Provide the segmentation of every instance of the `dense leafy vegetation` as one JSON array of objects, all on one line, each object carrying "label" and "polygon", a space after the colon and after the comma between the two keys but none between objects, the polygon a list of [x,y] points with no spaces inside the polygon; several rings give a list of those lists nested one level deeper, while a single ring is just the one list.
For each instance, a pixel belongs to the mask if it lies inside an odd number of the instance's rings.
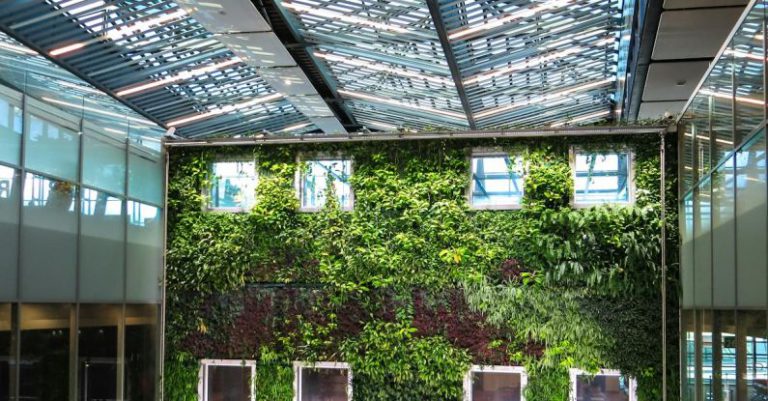
[{"label": "dense leafy vegetation", "polygon": [[[355,399],[367,401],[460,401],[462,378],[470,364],[523,364],[530,374],[527,400],[567,400],[569,368],[616,368],[638,378],[640,400],[659,400],[661,368],[660,318],[660,209],[658,137],[636,137],[619,144],[605,138],[475,141],[441,141],[220,149],[173,149],[169,187],[168,320],[168,358],[165,374],[166,397],[176,400],[192,399],[196,390],[196,358],[238,358],[258,360],[257,395],[258,400],[287,401],[292,400],[292,360],[344,360],[353,366]],[[600,151],[616,146],[632,146],[636,154],[637,202],[631,207],[606,206],[574,209],[569,204],[573,188],[567,146],[574,143]],[[526,166],[524,208],[510,211],[479,211],[468,208],[466,194],[469,177],[469,149],[479,146],[497,146],[524,155]],[[346,213],[333,201],[318,213],[299,213],[294,187],[297,154],[339,151],[354,157],[355,210]],[[256,205],[250,213],[232,214],[203,212],[208,178],[208,163],[224,152],[258,160],[260,171]],[[668,182],[669,242],[675,242],[674,180]],[[668,285],[674,300],[674,254]]]}]

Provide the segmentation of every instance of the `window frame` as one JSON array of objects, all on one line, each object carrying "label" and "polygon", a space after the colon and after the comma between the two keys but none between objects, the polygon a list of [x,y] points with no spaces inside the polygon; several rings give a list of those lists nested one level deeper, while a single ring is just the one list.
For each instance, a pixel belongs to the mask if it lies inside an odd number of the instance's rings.
[{"label": "window frame", "polygon": [[[299,202],[299,212],[312,213],[323,211],[325,204],[318,207],[304,207],[302,203],[302,199],[304,192],[303,181],[304,175],[303,168],[303,164],[316,161],[335,161],[340,160],[349,162],[349,177],[351,178],[354,173],[354,157],[348,156],[341,153],[301,153],[296,156],[296,169],[294,183],[294,189]],[[341,206],[341,211],[353,211],[355,204],[355,191],[350,181],[348,184],[350,188],[349,202],[349,206]]]},{"label": "window frame", "polygon": [[[468,166],[469,184],[466,190],[466,197],[470,210],[519,210],[523,208],[523,203],[525,195],[524,187],[528,166],[527,161],[523,156],[522,152],[511,152],[498,148],[474,148],[468,157],[469,167]],[[516,204],[509,203],[494,205],[474,205],[472,196],[475,185],[473,166],[473,159],[484,157],[505,157],[509,157],[520,158],[523,169],[522,179],[523,185],[521,192],[520,202]]]},{"label": "window frame", "polygon": [[465,375],[463,382],[464,394],[463,401],[473,401],[472,390],[472,377],[474,373],[495,373],[520,374],[521,396],[520,400],[525,401],[525,396],[524,392],[528,381],[528,376],[525,367],[521,366],[493,365],[472,365]]},{"label": "window frame", "polygon": [[569,401],[577,401],[577,396],[578,376],[586,375],[601,376],[627,377],[629,381],[629,401],[637,401],[636,393],[637,387],[637,382],[635,378],[624,375],[619,370],[611,369],[600,369],[597,373],[593,374],[585,370],[576,368],[571,368],[569,371],[570,390],[569,391]]},{"label": "window frame", "polygon": [[[635,204],[636,200],[635,169],[635,153],[633,149],[627,146],[623,146],[614,148],[607,148],[603,150],[595,152],[589,152],[582,147],[573,145],[569,147],[569,163],[571,170],[571,176],[573,187],[570,203],[573,208],[588,208],[596,206],[608,205],[617,206],[631,206]],[[627,188],[628,194],[628,198],[626,202],[601,202],[577,201],[576,196],[576,181],[577,177],[576,162],[577,154],[581,152],[586,153],[602,154],[619,153],[627,153],[628,157]]]},{"label": "window frame", "polygon": [[[210,204],[212,199],[211,192],[214,184],[213,181],[214,172],[213,168],[216,163],[235,163],[240,162],[245,163],[254,162],[254,181],[255,179],[254,191],[257,189],[260,183],[260,175],[258,161],[254,158],[246,160],[246,158],[233,156],[216,156],[213,161],[208,163],[208,173],[210,174],[211,180],[210,185],[203,190],[204,199],[206,200],[203,206],[204,211],[208,212],[235,213],[246,213],[250,211],[250,208],[236,207],[212,207]],[[250,207],[252,208],[257,202],[256,196],[254,192],[254,203]]]},{"label": "window frame", "polygon": [[250,391],[249,401],[254,401],[256,393],[254,384],[256,375],[256,361],[254,360],[217,359],[202,359],[200,362],[200,368],[198,376],[198,401],[208,401],[208,367],[213,366],[236,367],[249,367],[251,371],[251,381],[249,385]]},{"label": "window frame", "polygon": [[302,381],[302,373],[304,369],[328,369],[347,370],[348,374],[347,387],[347,397],[348,401],[353,400],[353,372],[350,365],[344,362],[312,362],[294,361],[293,365],[294,377],[293,385],[294,401],[302,401],[301,397]]}]

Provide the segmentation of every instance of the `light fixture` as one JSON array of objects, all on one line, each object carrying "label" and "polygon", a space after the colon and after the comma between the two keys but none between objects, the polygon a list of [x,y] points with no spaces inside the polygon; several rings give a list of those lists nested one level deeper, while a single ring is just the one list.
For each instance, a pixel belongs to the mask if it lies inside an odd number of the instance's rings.
[{"label": "light fixture", "polygon": [[496,28],[515,20],[530,17],[547,10],[564,7],[573,0],[554,0],[536,7],[522,10],[511,13],[499,18],[486,21],[480,24],[461,29],[453,32],[448,35],[448,40],[455,40],[476,34],[480,32]]},{"label": "light fixture", "polygon": [[463,81],[467,85],[474,84],[516,71],[522,70],[546,63],[555,60],[583,51],[583,49],[579,47],[576,47],[569,49],[536,58],[535,59],[522,61],[499,69],[489,71],[469,78]]},{"label": "light fixture", "polygon": [[51,50],[49,54],[52,56],[57,56],[76,50],[80,49],[86,46],[88,44],[85,42],[77,42],[79,43],[75,43]]},{"label": "light fixture", "polygon": [[464,114],[427,107],[405,103],[397,100],[385,98],[380,96],[373,96],[357,92],[355,92],[339,89],[338,93],[351,97],[374,102],[375,103],[380,103],[387,104],[403,108],[415,109],[415,110],[438,114],[453,118],[464,120],[467,118]]},{"label": "light fixture", "polygon": [[574,87],[558,92],[552,93],[534,98],[526,101],[518,102],[508,105],[491,109],[475,114],[475,117],[480,118],[491,116],[510,110],[517,108],[560,98],[573,93],[591,89],[615,81],[615,77],[611,77],[603,80],[597,81]]},{"label": "light fixture", "polygon": [[365,26],[387,31],[391,31],[399,33],[409,33],[410,31],[406,28],[399,26],[375,21],[326,9],[299,4],[291,2],[282,2],[283,6],[294,11],[345,22],[356,25]]},{"label": "light fixture", "polygon": [[374,62],[370,62],[358,59],[350,58],[345,57],[323,52],[314,52],[314,55],[318,57],[326,60],[364,68],[375,71],[384,72],[415,79],[421,79],[444,85],[454,85],[453,80],[446,78],[426,75]]},{"label": "light fixture", "polygon": [[277,132],[282,132],[284,133],[296,130],[310,126],[312,123],[310,122],[306,122],[308,123],[301,123],[288,126]]},{"label": "light fixture", "polygon": [[552,124],[551,127],[559,127],[563,126],[567,123],[574,123],[581,122],[589,120],[600,117],[606,116],[610,114],[610,110],[606,111],[603,111],[575,118],[570,120],[566,122],[560,122]]},{"label": "light fixture", "polygon": [[229,105],[211,110],[204,113],[194,115],[174,120],[167,123],[167,127],[174,127],[187,124],[196,121],[228,113],[260,104],[269,102],[280,99],[284,96],[279,93],[274,93],[272,94],[234,105]]},{"label": "light fixture", "polygon": [[201,75],[207,74],[224,68],[242,62],[238,57],[235,57],[226,61],[188,71],[184,71],[176,75],[167,77],[156,81],[136,86],[121,90],[115,93],[118,96],[126,96],[147,90],[153,88],[170,84],[175,82],[189,79]]}]

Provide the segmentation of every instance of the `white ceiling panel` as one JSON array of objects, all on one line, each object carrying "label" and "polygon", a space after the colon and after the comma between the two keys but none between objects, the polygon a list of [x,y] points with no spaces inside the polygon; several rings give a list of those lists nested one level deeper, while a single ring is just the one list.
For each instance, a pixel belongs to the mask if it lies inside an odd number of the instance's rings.
[{"label": "white ceiling panel", "polygon": [[310,118],[313,124],[319,128],[322,132],[329,134],[346,134],[347,132],[341,123],[334,117],[322,117],[318,118]]},{"label": "white ceiling panel", "polygon": [[248,64],[257,67],[272,67],[293,66],[297,65],[295,61],[285,48],[277,36],[272,32],[264,32],[262,33],[234,34],[222,35],[217,38]]},{"label": "white ceiling panel", "polygon": [[268,31],[272,29],[269,25],[249,0],[179,0],[178,3],[183,7],[199,22],[208,30],[213,33],[251,32],[258,31]]},{"label": "white ceiling panel", "polygon": [[675,115],[682,112],[682,109],[685,107],[686,101],[664,101],[662,102],[645,102],[641,103],[638,114],[638,119],[656,119],[665,117],[665,113],[669,113],[669,115]]},{"label": "white ceiling panel", "polygon": [[675,9],[698,8],[720,7],[737,6],[745,6],[748,2],[748,0],[664,0],[663,7],[665,9]]},{"label": "white ceiling panel", "polygon": [[285,95],[316,95],[317,93],[315,89],[310,82],[308,78],[299,67],[283,67],[285,68],[260,69],[259,74],[265,80],[277,91]]},{"label": "white ceiling panel", "polygon": [[334,115],[330,109],[320,96],[317,95],[313,96],[292,96],[288,99],[294,107],[303,114],[309,117],[330,117]]},{"label": "white ceiling panel", "polygon": [[643,93],[643,101],[655,101],[686,100],[691,96],[697,85],[705,73],[710,63],[706,61],[683,61],[681,62],[675,62],[653,63],[649,66]]},{"label": "white ceiling panel", "polygon": [[743,11],[743,7],[726,7],[728,8],[666,11],[662,13],[652,56],[653,60],[662,60],[700,58],[714,58]]}]

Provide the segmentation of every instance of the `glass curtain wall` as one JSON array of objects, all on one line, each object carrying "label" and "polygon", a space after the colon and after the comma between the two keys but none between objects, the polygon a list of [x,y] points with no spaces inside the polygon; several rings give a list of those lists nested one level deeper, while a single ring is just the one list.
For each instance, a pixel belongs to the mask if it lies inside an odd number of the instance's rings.
[{"label": "glass curtain wall", "polygon": [[[0,137],[0,400],[60,401],[123,400],[149,401],[157,399],[160,367],[160,307],[162,295],[165,156],[161,141],[164,130],[15,42],[0,50]],[[13,40],[0,33],[0,44]]]},{"label": "glass curtain wall", "polygon": [[681,397],[687,401],[761,400],[768,399],[768,217],[766,162],[765,32],[766,20],[766,1],[752,1],[699,89],[691,100],[680,124],[681,137],[679,150],[681,202],[680,206],[682,306],[681,317]]}]

